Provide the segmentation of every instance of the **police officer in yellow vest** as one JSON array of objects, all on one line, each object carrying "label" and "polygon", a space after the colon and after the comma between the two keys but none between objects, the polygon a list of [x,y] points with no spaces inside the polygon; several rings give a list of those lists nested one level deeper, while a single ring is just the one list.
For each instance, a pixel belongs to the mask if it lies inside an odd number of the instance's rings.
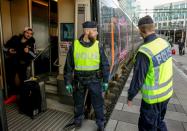
[{"label": "police officer in yellow vest", "polygon": [[97,30],[97,26],[95,22],[92,22],[88,21],[84,23],[83,24],[83,29],[84,33],[80,38],[79,40],[75,40],[73,44],[70,47],[67,55],[66,62],[64,70],[64,76],[66,88],[69,93],[73,92],[74,104],[75,109],[74,112],[74,120],[72,124],[71,122],[71,125],[75,125],[76,128],[80,127],[84,118],[84,103],[85,91],[87,88],[91,98],[91,102],[93,106],[96,116],[96,123],[98,127],[98,131],[104,131],[104,112],[103,108],[104,104],[104,100],[102,96],[102,92],[107,90],[108,89],[109,67],[109,63],[107,58],[104,52],[104,50],[100,43],[96,39],[98,34]]},{"label": "police officer in yellow vest", "polygon": [[139,20],[138,25],[140,33],[144,40],[144,44],[140,47],[137,54],[135,58],[135,62],[133,76],[128,93],[128,106],[131,107],[132,105],[132,99],[135,97],[139,90],[141,90],[142,96],[142,100],[140,110],[140,114],[139,121],[138,125],[139,131],[167,131],[167,128],[163,120],[167,109],[167,105],[169,100],[173,93],[173,75],[172,64],[171,49],[170,44],[166,41],[156,36],[155,31],[154,22],[150,16],[145,16]]}]

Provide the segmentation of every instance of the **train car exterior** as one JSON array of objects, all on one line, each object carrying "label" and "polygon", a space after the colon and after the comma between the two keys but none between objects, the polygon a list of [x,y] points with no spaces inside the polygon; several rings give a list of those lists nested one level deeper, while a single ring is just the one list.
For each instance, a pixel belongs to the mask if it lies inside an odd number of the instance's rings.
[{"label": "train car exterior", "polygon": [[100,41],[104,46],[111,66],[110,71],[111,72],[110,77],[111,78],[114,76],[118,69],[120,64],[128,60],[128,57],[131,57],[132,53],[130,53],[134,51],[137,49],[141,42],[140,36],[138,32],[137,27],[126,13],[122,11],[117,0],[100,0],[99,5],[98,13],[100,30],[99,29],[100,34],[99,35]]}]

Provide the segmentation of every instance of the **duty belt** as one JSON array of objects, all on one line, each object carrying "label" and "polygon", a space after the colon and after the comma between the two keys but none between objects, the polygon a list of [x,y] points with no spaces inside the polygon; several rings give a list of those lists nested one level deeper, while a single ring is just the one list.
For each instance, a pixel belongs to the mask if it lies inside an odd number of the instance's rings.
[{"label": "duty belt", "polygon": [[80,72],[76,72],[74,78],[81,81],[84,80],[82,81],[87,81],[95,79],[101,79],[101,75],[100,71],[97,71],[93,72],[87,72],[83,73],[85,72],[78,73]]}]

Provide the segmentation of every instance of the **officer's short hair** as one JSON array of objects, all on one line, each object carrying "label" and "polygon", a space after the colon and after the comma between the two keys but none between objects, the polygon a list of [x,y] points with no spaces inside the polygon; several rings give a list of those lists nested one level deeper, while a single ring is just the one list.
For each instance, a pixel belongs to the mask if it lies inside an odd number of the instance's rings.
[{"label": "officer's short hair", "polygon": [[147,15],[144,17],[140,18],[139,22],[138,20],[138,26],[141,32],[146,33],[146,31],[155,31],[155,27],[153,19],[148,15]]},{"label": "officer's short hair", "polygon": [[139,19],[138,24],[138,26],[141,26],[147,24],[154,24],[153,19],[152,20],[151,16],[147,15]]}]

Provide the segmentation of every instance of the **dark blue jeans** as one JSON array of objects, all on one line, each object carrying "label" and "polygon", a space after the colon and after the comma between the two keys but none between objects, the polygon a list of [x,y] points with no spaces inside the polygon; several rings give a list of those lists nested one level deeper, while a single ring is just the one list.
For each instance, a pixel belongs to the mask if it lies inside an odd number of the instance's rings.
[{"label": "dark blue jeans", "polygon": [[73,91],[74,105],[75,109],[74,110],[74,121],[77,123],[83,122],[82,121],[84,117],[84,106],[85,92],[87,88],[88,90],[91,98],[91,102],[95,112],[96,118],[96,123],[98,126],[99,127],[103,127],[104,125],[104,120],[105,122],[104,115],[104,100],[102,95],[102,91],[101,84],[99,80],[94,80],[90,81],[86,81],[76,82],[76,84],[74,84],[74,93]]},{"label": "dark blue jeans", "polygon": [[142,100],[140,111],[139,123],[138,124],[139,131],[167,131],[167,128],[165,122],[163,121],[164,119],[167,108],[167,105],[169,101],[169,99],[165,101],[160,103],[152,104],[148,104]]}]

